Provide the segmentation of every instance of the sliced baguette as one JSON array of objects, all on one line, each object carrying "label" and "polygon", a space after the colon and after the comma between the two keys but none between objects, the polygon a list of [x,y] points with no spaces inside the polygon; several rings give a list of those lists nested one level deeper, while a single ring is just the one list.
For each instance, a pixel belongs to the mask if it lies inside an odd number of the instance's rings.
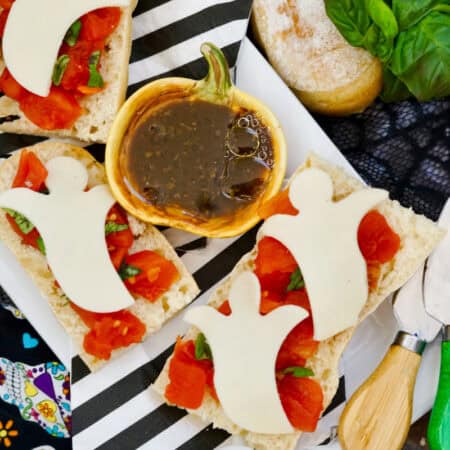
[{"label": "sliced baguette", "polygon": [[[122,9],[122,14],[120,22],[117,28],[109,38],[106,44],[105,50],[102,55],[100,71],[106,83],[105,89],[97,94],[82,98],[79,102],[85,112],[75,123],[71,129],[49,131],[41,129],[25,117],[17,102],[6,96],[0,97],[0,131],[11,133],[55,137],[68,137],[90,142],[106,143],[108,133],[117,112],[125,99],[128,80],[128,66],[131,49],[132,12],[136,4],[133,0],[130,7]],[[0,73],[4,71],[4,61],[0,57]]]},{"label": "sliced baguette", "polygon": [[[377,208],[385,217],[391,226],[401,238],[401,246],[394,259],[382,266],[381,276],[377,288],[370,293],[368,300],[360,315],[360,322],[377,308],[384,299],[403,285],[414,273],[444,235],[445,231],[439,228],[431,221],[423,216],[417,215],[410,209],[404,208],[396,201],[386,200]],[[202,406],[189,412],[235,435],[241,435],[249,446],[258,450],[290,450],[294,448],[301,433],[278,435],[257,434],[241,429],[226,416],[221,406],[207,393]],[[338,362],[345,348],[355,331],[354,327],[344,331],[337,335],[320,343],[317,354],[307,364],[315,373],[314,377],[321,385],[324,395],[324,411],[329,405],[337,390],[338,384]],[[331,176],[334,186],[334,199],[339,200],[353,192],[364,188],[363,184],[340,169],[329,164],[313,154],[297,171],[297,173],[310,167],[320,168]],[[228,298],[230,287],[234,279],[245,270],[253,270],[257,251],[255,247],[252,251],[244,256],[231,273],[219,286],[208,301],[210,305],[217,307]],[[170,358],[152,388],[164,397],[165,389],[169,381],[168,374]],[[194,338],[199,331],[192,327],[185,336],[189,339]]]},{"label": "sliced baguette", "polygon": [[325,114],[342,115],[363,111],[375,98],[382,88],[382,69],[379,60],[363,49],[354,47],[348,44],[328,17],[325,10],[324,0],[255,0],[253,4],[253,28],[257,39],[265,51],[271,63],[280,75],[309,109]]},{"label": "sliced baguette", "polygon": [[[142,298],[136,298],[135,304],[129,309],[146,325],[148,335],[152,334],[159,330],[165,322],[194,299],[199,290],[194,280],[164,236],[154,227],[129,216],[130,227],[135,238],[131,253],[143,250],[152,250],[157,252],[173,262],[176,266],[180,274],[180,279],[164,294],[156,301],[152,303]],[[79,317],[70,306],[62,290],[55,286],[55,280],[47,264],[46,257],[37,250],[21,243],[21,238],[13,231],[6,218],[6,214],[0,213],[0,239],[8,246],[31,277],[49,303],[58,319],[77,345],[81,357],[92,371],[96,370],[105,364],[105,360],[100,360],[85,352],[83,348],[83,340],[85,335],[89,330]],[[33,151],[39,158],[44,163],[58,156],[68,156],[73,157],[82,162],[88,170],[89,176],[89,187],[106,183],[106,176],[103,165],[99,163],[84,149],[56,141],[47,141],[28,148],[29,151]],[[0,165],[0,192],[9,189],[17,170],[21,152],[17,152]],[[112,358],[128,349],[124,349],[113,351]]]}]

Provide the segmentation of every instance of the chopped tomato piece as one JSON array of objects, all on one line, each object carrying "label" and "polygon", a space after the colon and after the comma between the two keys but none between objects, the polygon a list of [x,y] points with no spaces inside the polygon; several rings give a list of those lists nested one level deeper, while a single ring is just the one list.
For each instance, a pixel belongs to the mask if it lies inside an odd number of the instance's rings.
[{"label": "chopped tomato piece", "polygon": [[15,0],[0,0],[0,6],[1,8],[9,10],[12,6]]},{"label": "chopped tomato piece", "polygon": [[128,250],[133,244],[134,238],[130,228],[126,214],[122,208],[116,203],[109,212],[107,217],[106,222],[112,222],[121,225],[128,225],[128,228],[124,230],[109,233],[106,237],[108,248],[112,248],[112,252],[118,248],[124,248]]},{"label": "chopped tomato piece", "polygon": [[[169,375],[170,383],[166,386],[165,395],[168,401],[179,406],[191,409],[196,409],[201,406],[206,391],[206,387],[213,385],[213,366],[211,360],[202,360],[200,361],[195,359],[195,342],[191,340],[184,342],[179,338],[176,344],[174,353],[170,361],[169,370]],[[216,395],[214,390],[211,390],[212,396]]]},{"label": "chopped tomato piece", "polygon": [[259,279],[262,290],[266,290],[277,293],[281,294],[285,293],[290,282],[291,276],[291,272],[286,272],[276,271],[262,275],[259,269],[261,265],[260,261],[257,262],[257,268],[255,272]]},{"label": "chopped tomato piece", "polygon": [[5,68],[0,78],[0,90],[7,96],[14,100],[19,101],[29,93],[17,82],[6,68]]},{"label": "chopped tomato piece", "polygon": [[130,255],[125,258],[125,264],[142,270],[140,273],[131,279],[127,279],[125,283],[130,292],[143,297],[152,302],[156,300],[165,292],[169,289],[171,285],[179,279],[179,274],[177,268],[173,263],[157,253],[152,251],[143,251]]},{"label": "chopped tomato piece", "polygon": [[391,228],[383,215],[376,211],[371,211],[365,215],[360,224],[358,231],[358,241],[360,249],[366,261],[376,261],[380,263],[385,263],[389,261],[394,257],[400,246],[400,238]]},{"label": "chopped tomato piece", "polygon": [[294,207],[290,201],[289,196],[289,189],[285,189],[276,195],[260,206],[258,210],[258,214],[261,219],[266,219],[271,216],[276,214],[297,215],[299,211]]},{"label": "chopped tomato piece", "polygon": [[0,37],[3,37],[4,32],[6,24],[9,14],[9,10],[4,9],[1,13],[0,16]]},{"label": "chopped tomato piece", "polygon": [[46,130],[65,129],[71,128],[75,122],[82,114],[82,109],[73,95],[60,88],[52,87],[49,96],[42,97],[29,93],[20,99],[20,107],[28,119],[41,128]]},{"label": "chopped tomato piece", "polygon": [[27,150],[23,150],[20,156],[20,158],[18,170],[12,184],[12,188],[22,187],[26,187],[34,191],[39,191],[44,186],[48,173],[48,172],[45,166],[33,152]]},{"label": "chopped tomato piece", "polygon": [[319,345],[318,341],[313,340],[313,324],[311,316],[309,316],[291,331],[283,343],[278,354],[276,366],[278,371],[279,370],[287,367],[304,364],[299,364],[299,360],[306,360],[312,357],[317,351]]},{"label": "chopped tomato piece", "polygon": [[219,306],[218,311],[224,315],[229,316],[232,312],[228,299]]},{"label": "chopped tomato piece", "polygon": [[66,44],[63,45],[59,53],[69,55],[69,61],[63,75],[60,86],[66,90],[71,91],[76,91],[81,86],[87,85],[90,76],[89,67],[89,60],[92,53],[99,50],[101,51],[104,47],[104,43],[101,41],[88,41],[78,40],[76,44],[71,47]]},{"label": "chopped tomato piece", "polygon": [[296,429],[307,432],[311,432],[315,431],[321,413],[323,409],[323,395],[321,387],[319,383],[312,379],[304,377],[296,377],[292,375],[286,375],[277,381],[278,390],[281,402],[290,422]]},{"label": "chopped tomato piece", "polygon": [[141,342],[146,330],[145,325],[133,314],[126,310],[110,313],[103,314],[87,311],[71,303],[71,306],[84,322],[91,330],[85,335],[83,345],[86,352],[100,359],[108,360],[111,356],[111,352],[116,349],[126,347],[134,343]]},{"label": "chopped tomato piece", "polygon": [[119,270],[127,254],[128,250],[127,248],[121,248],[119,247],[109,252],[110,257],[113,264],[116,270]]},{"label": "chopped tomato piece", "polygon": [[82,86],[78,86],[77,89],[81,94],[86,95],[93,95],[98,93],[104,90],[106,86],[105,85],[102,87],[96,87]]},{"label": "chopped tomato piece", "polygon": [[305,309],[311,313],[311,308],[309,300],[306,289],[301,289],[297,290],[294,290],[287,292],[284,300],[285,304],[290,304],[299,306]]},{"label": "chopped tomato piece", "polygon": [[13,229],[22,239],[22,244],[29,245],[39,250],[38,240],[40,235],[36,228],[35,228],[27,234],[23,233],[15,221],[13,217],[12,218],[9,214],[5,214],[7,219]]},{"label": "chopped tomato piece", "polygon": [[120,21],[121,15],[121,11],[119,7],[109,7],[95,10],[81,17],[82,26],[79,38],[81,40],[93,41],[104,40],[116,29]]},{"label": "chopped tomato piece", "polygon": [[258,242],[258,253],[255,262],[255,273],[259,278],[277,271],[290,274],[295,271],[297,267],[297,263],[287,248],[282,245],[279,241],[270,237],[265,237]]},{"label": "chopped tomato piece", "polygon": [[264,290],[261,294],[260,310],[259,308],[260,313],[264,315],[269,313],[278,307],[283,305],[283,297],[279,294],[275,292],[271,291]]}]

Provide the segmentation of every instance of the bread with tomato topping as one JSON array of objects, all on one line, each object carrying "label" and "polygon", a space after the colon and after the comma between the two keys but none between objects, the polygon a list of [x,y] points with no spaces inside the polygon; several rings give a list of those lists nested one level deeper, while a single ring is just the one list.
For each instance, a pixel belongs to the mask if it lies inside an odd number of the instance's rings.
[{"label": "bread with tomato topping", "polygon": [[[66,137],[88,142],[106,143],[109,130],[118,111],[125,99],[128,80],[128,67],[131,50],[132,13],[137,1],[132,1],[130,7],[121,9],[120,21],[117,27],[105,42],[105,48],[101,55],[99,71],[105,81],[105,88],[100,92],[91,95],[87,95],[77,101],[83,112],[70,128],[64,129],[47,130],[40,127],[27,118],[16,101],[4,94],[0,99],[0,131],[10,133],[54,137]],[[3,71],[6,65],[0,56],[0,75]]]},{"label": "bread with tomato topping", "polygon": [[331,115],[343,115],[360,112],[370,105],[380,92],[382,87],[382,69],[380,61],[364,49],[351,46],[341,35],[326,13],[324,0],[255,0],[253,4],[253,29],[257,39],[265,51],[272,65],[308,109],[321,113]]},{"label": "bread with tomato topping", "polygon": [[[139,296],[135,296],[135,304],[128,309],[146,326],[145,337],[158,331],[165,322],[192,301],[199,292],[197,285],[174,250],[162,234],[155,227],[128,216],[129,225],[134,237],[134,242],[130,250],[130,255],[143,250],[154,251],[174,264],[179,274],[179,279],[155,301],[151,302]],[[56,316],[67,332],[74,340],[80,356],[93,372],[105,364],[105,360],[100,359],[86,352],[83,345],[84,337],[90,330],[70,305],[68,299],[57,283],[47,264],[46,257],[37,249],[22,243],[22,239],[12,228],[6,218],[6,214],[2,211],[0,215],[0,239],[6,244],[29,274],[49,304]],[[36,154],[42,164],[58,156],[66,156],[75,158],[87,168],[89,176],[88,188],[107,182],[103,165],[98,162],[84,149],[64,143],[53,141],[47,141],[25,149]],[[18,169],[21,151],[16,153],[0,165],[0,192],[10,189]],[[127,347],[113,350],[111,359],[128,350]]]},{"label": "bread with tomato topping", "polygon": [[[375,209],[384,216],[390,226],[400,238],[400,246],[392,260],[382,265],[377,285],[371,290],[366,303],[358,318],[360,322],[378,307],[384,299],[401,287],[415,272],[446,233],[424,216],[415,214],[412,210],[401,206],[398,202],[387,199]],[[196,409],[187,410],[192,414],[200,417],[208,423],[212,422],[214,427],[221,428],[234,435],[240,435],[249,446],[257,450],[293,450],[301,434],[300,430],[291,434],[278,435],[260,434],[241,429],[226,416],[219,402],[211,395],[211,391],[206,391],[201,406]],[[307,360],[307,365],[315,375],[311,378],[320,384],[323,394],[323,411],[328,407],[337,391],[339,381],[338,362],[357,327],[352,327],[326,340],[320,342],[317,351],[313,357]],[[312,167],[321,169],[331,176],[334,188],[334,200],[337,201],[356,191],[364,189],[364,185],[357,179],[348,175],[345,171],[328,163],[315,155],[311,155],[296,173]],[[255,270],[255,263],[258,247],[256,247],[241,259],[229,276],[224,279],[212,295],[208,303],[217,309],[228,299],[231,286],[236,277],[246,270]],[[158,378],[151,388],[157,391],[169,403],[165,395],[166,389],[170,382],[169,375],[171,356]],[[200,331],[193,326],[183,338],[195,340]],[[257,383],[258,374],[254,374]]]}]

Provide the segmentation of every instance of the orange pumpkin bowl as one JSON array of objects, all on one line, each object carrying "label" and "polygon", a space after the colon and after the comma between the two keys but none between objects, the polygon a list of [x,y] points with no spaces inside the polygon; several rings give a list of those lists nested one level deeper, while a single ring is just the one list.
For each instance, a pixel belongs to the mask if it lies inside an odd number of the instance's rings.
[{"label": "orange pumpkin bowl", "polygon": [[[259,222],[258,207],[279,192],[285,175],[287,155],[285,139],[279,122],[270,110],[257,99],[241,91],[231,84],[227,64],[222,52],[211,44],[203,44],[202,51],[209,64],[210,70],[206,79],[198,81],[184,78],[164,78],[147,84],[128,99],[119,112],[112,126],[107,143],[105,159],[105,163],[109,184],[116,199],[129,213],[143,221],[158,225],[174,227],[207,237],[231,237],[244,233]],[[242,108],[253,112],[261,123],[266,127],[271,136],[273,153],[273,164],[264,188],[255,200],[238,209],[236,214],[214,217],[210,219],[197,219],[180,208],[168,206],[163,209],[156,207],[133,194],[125,182],[125,176],[122,162],[124,138],[129,128],[141,113],[171,100],[180,98],[199,99],[226,105],[233,109]]]}]

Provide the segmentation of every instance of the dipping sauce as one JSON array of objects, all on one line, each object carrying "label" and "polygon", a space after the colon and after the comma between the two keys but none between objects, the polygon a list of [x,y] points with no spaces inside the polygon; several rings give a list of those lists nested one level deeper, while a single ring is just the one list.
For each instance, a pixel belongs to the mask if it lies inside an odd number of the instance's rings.
[{"label": "dipping sauce", "polygon": [[202,221],[222,216],[231,216],[258,199],[269,181],[274,161],[273,143],[269,130],[260,120],[257,113],[240,108],[236,109],[198,99],[181,98],[172,100],[140,112],[128,128],[122,143],[121,174],[130,192],[141,200],[160,210],[175,209],[196,221]]}]

